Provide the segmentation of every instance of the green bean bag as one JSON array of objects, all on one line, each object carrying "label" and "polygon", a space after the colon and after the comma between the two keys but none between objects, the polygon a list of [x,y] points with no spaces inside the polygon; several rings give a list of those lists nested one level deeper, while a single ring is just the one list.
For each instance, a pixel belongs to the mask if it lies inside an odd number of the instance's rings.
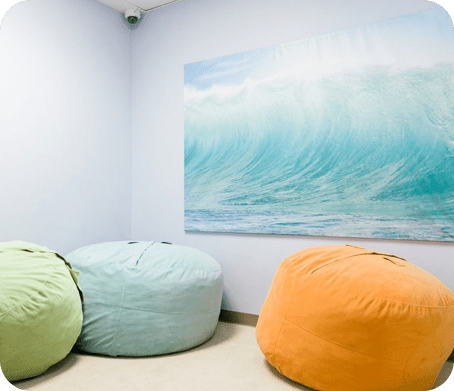
[{"label": "green bean bag", "polygon": [[70,352],[80,333],[82,325],[82,308],[81,304],[82,294],[77,285],[79,272],[72,269],[70,264],[61,256],[45,247],[23,242],[0,243],[0,366],[6,378],[11,382],[39,375],[45,372],[48,368],[62,359]]}]

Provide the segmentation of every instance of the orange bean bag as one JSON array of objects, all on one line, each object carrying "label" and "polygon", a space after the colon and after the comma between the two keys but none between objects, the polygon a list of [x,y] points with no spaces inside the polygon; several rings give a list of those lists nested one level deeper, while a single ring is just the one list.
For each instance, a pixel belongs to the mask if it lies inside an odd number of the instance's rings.
[{"label": "orange bean bag", "polygon": [[307,249],[290,256],[279,266],[260,314],[256,330],[256,336],[259,346],[269,363],[285,376],[308,387],[324,391],[427,391],[433,387],[441,369],[454,347],[454,293],[431,274],[403,259],[392,255],[378,253],[358,247],[347,246],[324,246]]}]

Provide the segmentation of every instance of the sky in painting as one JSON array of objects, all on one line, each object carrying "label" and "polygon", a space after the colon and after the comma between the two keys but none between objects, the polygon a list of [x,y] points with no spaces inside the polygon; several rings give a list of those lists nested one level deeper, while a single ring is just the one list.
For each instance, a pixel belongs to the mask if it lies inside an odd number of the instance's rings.
[{"label": "sky in painting", "polygon": [[397,71],[412,67],[429,67],[438,63],[454,61],[454,44],[453,25],[449,14],[441,7],[432,11],[410,15],[364,26],[362,36],[356,35],[356,29],[346,30],[276,46],[262,48],[185,65],[185,84],[187,93],[209,89],[213,87],[239,86],[248,81],[256,82],[269,77],[292,76],[299,79],[314,79],[333,74],[354,71],[369,65],[391,65]]}]

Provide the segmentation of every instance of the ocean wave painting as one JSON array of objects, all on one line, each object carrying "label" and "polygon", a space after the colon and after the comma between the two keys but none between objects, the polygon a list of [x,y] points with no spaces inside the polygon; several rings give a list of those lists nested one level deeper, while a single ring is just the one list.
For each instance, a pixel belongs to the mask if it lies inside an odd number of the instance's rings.
[{"label": "ocean wave painting", "polygon": [[322,36],[185,65],[185,177],[185,230],[192,232],[225,232],[445,241],[454,242],[454,32],[451,19],[444,9],[440,8]]}]

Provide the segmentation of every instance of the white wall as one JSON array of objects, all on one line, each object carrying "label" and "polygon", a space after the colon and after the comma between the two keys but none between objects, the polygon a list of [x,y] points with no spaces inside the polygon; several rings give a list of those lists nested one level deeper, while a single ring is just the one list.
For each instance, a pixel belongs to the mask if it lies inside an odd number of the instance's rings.
[{"label": "white wall", "polygon": [[133,34],[133,54],[132,211],[132,237],[136,240],[158,240],[196,247],[210,254],[221,263],[225,276],[225,289],[223,309],[258,314],[278,265],[289,255],[303,248],[317,245],[349,243],[402,256],[431,272],[454,290],[454,246],[450,244],[371,240],[228,234],[193,234],[184,232],[184,103],[183,98],[184,64],[305,38],[379,21],[385,19],[436,8],[437,4],[421,0],[312,0],[308,1],[294,0],[184,0],[147,14]]},{"label": "white wall", "polygon": [[0,28],[0,241],[23,240],[44,245],[64,254],[86,244],[110,240],[118,240],[130,237],[131,175],[130,147],[131,123],[131,31],[122,21],[118,13],[94,0],[29,0],[17,4],[6,13]]}]

